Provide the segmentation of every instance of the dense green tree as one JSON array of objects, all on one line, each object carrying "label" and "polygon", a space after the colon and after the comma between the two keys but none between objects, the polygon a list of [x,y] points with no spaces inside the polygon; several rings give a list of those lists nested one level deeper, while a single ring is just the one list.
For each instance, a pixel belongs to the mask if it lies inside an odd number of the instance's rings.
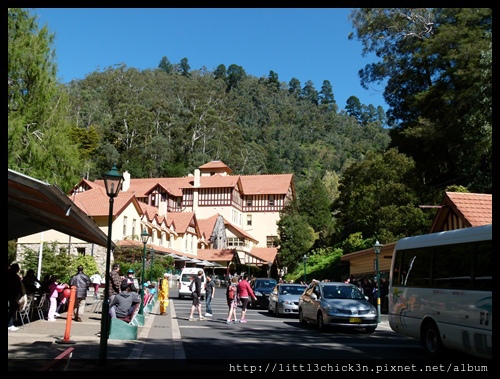
[{"label": "dense green tree", "polygon": [[289,88],[288,90],[289,94],[294,95],[298,97],[300,95],[301,89],[301,85],[300,81],[296,78],[292,78],[289,83]]},{"label": "dense green tree", "polygon": [[333,91],[333,88],[329,80],[324,80],[319,95],[320,104],[333,106],[335,103]]},{"label": "dense green tree", "polygon": [[276,91],[280,90],[280,83],[278,78],[278,74],[271,70],[268,76],[268,85],[270,89]]},{"label": "dense green tree", "polygon": [[228,92],[232,90],[247,76],[245,71],[242,67],[235,64],[231,64],[228,68],[227,73],[226,84],[227,82],[227,90]]},{"label": "dense green tree", "polygon": [[384,153],[368,153],[364,161],[354,163],[344,171],[339,188],[341,194],[332,207],[334,212],[338,231],[340,231],[337,241],[346,240],[351,234],[358,233],[368,239],[376,235],[381,243],[393,242],[402,237],[427,233],[433,216],[430,212],[425,213],[419,207],[421,199],[419,195],[419,183],[415,174],[415,165],[412,159],[402,154],[398,153],[396,149],[391,149]]},{"label": "dense green tree", "polygon": [[[42,267],[40,268],[41,278],[47,275],[56,275],[61,282],[68,283],[71,276],[76,273],[76,268],[78,265],[74,266],[74,273],[73,270],[73,263],[75,258],[67,253],[66,249],[57,250],[58,242],[48,242],[43,243],[42,254]],[[26,271],[32,268],[36,273],[38,272],[39,256],[40,252],[28,248],[24,251],[23,264],[22,269]]]},{"label": "dense green tree", "polygon": [[362,121],[362,106],[360,100],[355,96],[351,96],[347,99],[345,109],[348,115],[354,117],[357,121],[361,123]]},{"label": "dense green tree", "polygon": [[279,245],[278,251],[282,264],[292,270],[297,267],[300,263],[303,255],[313,246],[315,241],[318,237],[311,226],[307,223],[306,218],[299,213],[296,203],[291,202],[283,209],[280,215],[280,219],[277,223],[278,227]]},{"label": "dense green tree", "polygon": [[173,67],[169,60],[166,56],[163,56],[158,66],[159,68],[168,74],[172,73],[173,69]]},{"label": "dense green tree", "polygon": [[366,88],[369,83],[387,82],[383,95],[390,107],[388,114],[391,126],[392,146],[398,147],[399,151],[414,158],[421,181],[438,192],[451,183],[460,184],[478,192],[492,192],[492,147],[491,66],[492,30],[492,8],[362,8],[352,12],[350,16],[358,39],[363,43],[363,54],[375,53],[380,61],[368,65],[360,72],[361,82]]},{"label": "dense green tree", "polygon": [[185,57],[181,59],[179,67],[180,69],[181,75],[185,76],[189,76],[190,68],[190,66],[186,57]]},{"label": "dense green tree", "polygon": [[51,47],[54,37],[45,25],[39,29],[36,17],[31,15],[29,11],[17,8],[8,8],[8,164],[9,168],[44,181],[57,185],[64,190],[71,188],[81,175],[81,166],[77,145],[70,139],[71,127],[67,120],[67,95],[58,84],[56,77],[57,67],[54,61],[54,52]]},{"label": "dense green tree", "polygon": [[302,89],[301,94],[301,98],[309,101],[316,105],[318,105],[319,100],[319,96],[318,92],[315,88],[313,83],[311,80],[307,80],[309,81],[306,81],[305,85]]},{"label": "dense green tree", "polygon": [[320,243],[324,245],[329,242],[330,235],[333,229],[333,222],[331,210],[331,199],[324,183],[319,176],[315,176],[310,182],[308,186],[299,194],[299,212],[319,236]]},{"label": "dense green tree", "polygon": [[220,64],[216,69],[213,74],[214,78],[217,79],[223,79],[225,80],[227,76],[227,72],[226,68],[224,64]]}]

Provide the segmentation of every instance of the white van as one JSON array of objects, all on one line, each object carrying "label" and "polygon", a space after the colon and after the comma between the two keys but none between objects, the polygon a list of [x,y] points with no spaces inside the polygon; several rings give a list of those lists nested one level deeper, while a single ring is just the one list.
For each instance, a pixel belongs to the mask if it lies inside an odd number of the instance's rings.
[{"label": "white van", "polygon": [[192,267],[187,267],[182,270],[180,277],[178,279],[178,296],[181,300],[183,297],[192,298],[189,288],[191,281],[195,279],[198,274],[198,271],[203,271],[202,280],[202,292],[201,299],[204,300],[205,296],[206,276],[204,271],[202,268]]}]

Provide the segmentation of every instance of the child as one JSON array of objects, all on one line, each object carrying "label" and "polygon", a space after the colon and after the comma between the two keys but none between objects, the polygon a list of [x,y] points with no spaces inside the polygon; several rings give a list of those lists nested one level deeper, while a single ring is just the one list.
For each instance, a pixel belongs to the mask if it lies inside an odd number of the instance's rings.
[{"label": "child", "polygon": [[226,324],[230,324],[234,315],[234,323],[238,322],[236,313],[238,304],[238,277],[234,276],[231,280],[230,284],[227,288],[226,295],[227,302],[229,309]]}]

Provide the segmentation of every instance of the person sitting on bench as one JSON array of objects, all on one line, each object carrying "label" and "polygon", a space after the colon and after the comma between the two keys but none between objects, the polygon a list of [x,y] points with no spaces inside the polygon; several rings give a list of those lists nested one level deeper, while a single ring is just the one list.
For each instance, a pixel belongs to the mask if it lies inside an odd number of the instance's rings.
[{"label": "person sitting on bench", "polygon": [[124,281],[121,285],[121,292],[114,297],[110,304],[110,317],[115,318],[123,319],[129,317],[129,311],[135,304],[140,303],[141,299],[137,292],[133,291],[132,284],[128,284]]}]

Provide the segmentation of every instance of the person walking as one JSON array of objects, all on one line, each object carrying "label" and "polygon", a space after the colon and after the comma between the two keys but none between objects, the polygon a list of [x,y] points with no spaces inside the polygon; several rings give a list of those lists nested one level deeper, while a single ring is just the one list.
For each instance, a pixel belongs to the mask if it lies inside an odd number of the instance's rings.
[{"label": "person walking", "polygon": [[14,263],[10,265],[8,276],[8,330],[14,332],[20,329],[14,325],[14,317],[16,312],[19,308],[19,301],[26,293],[25,289],[20,276],[19,275],[20,267],[18,263]]},{"label": "person walking", "polygon": [[85,309],[87,292],[89,289],[91,283],[89,277],[84,273],[84,269],[82,265],[79,265],[77,269],[77,273],[71,277],[70,282],[70,286],[76,286],[76,300],[74,312],[74,321],[82,322],[81,316],[84,314]]},{"label": "person walking", "polygon": [[226,291],[226,298],[229,309],[226,323],[229,324],[232,322],[232,318],[234,317],[234,323],[238,322],[236,313],[238,304],[238,276],[233,276],[231,279]]},{"label": "person walking", "polygon": [[169,303],[169,275],[168,273],[164,273],[164,277],[160,280],[160,290],[158,295],[158,299],[160,306],[160,315],[165,315],[167,314],[167,310]]},{"label": "person walking", "polygon": [[94,293],[93,298],[94,300],[98,300],[99,298],[99,288],[101,284],[103,281],[98,271],[96,271],[90,278],[91,281],[94,289]]},{"label": "person walking", "polygon": [[192,287],[193,285],[192,296],[193,300],[189,317],[189,321],[197,321],[193,316],[196,309],[199,316],[199,320],[206,320],[206,318],[202,316],[201,303],[202,281],[201,279],[203,274],[203,270],[199,270],[196,277],[193,280]]},{"label": "person walking", "polygon": [[206,292],[205,297],[206,295],[206,310],[205,317],[212,317],[212,313],[211,300],[214,298],[215,294],[215,288],[214,279],[213,281],[212,275],[208,274],[206,277],[207,281],[205,286]]},{"label": "person walking", "polygon": [[240,299],[242,305],[241,310],[241,314],[240,323],[246,323],[247,321],[245,315],[246,315],[247,307],[251,296],[256,301],[257,299],[248,281],[248,274],[245,273],[242,280],[238,282],[238,295]]}]

